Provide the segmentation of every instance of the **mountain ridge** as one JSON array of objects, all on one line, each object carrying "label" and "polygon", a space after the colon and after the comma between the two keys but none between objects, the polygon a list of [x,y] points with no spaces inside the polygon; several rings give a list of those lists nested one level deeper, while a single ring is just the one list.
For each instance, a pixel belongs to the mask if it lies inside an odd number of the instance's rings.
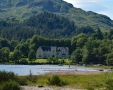
[{"label": "mountain ridge", "polygon": [[45,12],[50,12],[61,15],[74,21],[76,25],[81,26],[88,26],[86,25],[93,27],[94,29],[101,28],[101,30],[106,31],[111,30],[109,29],[113,29],[113,20],[112,20],[108,17],[104,15],[98,14],[91,11],[87,11],[89,12],[83,10],[79,8],[74,7],[73,5],[62,0],[31,0],[33,1],[29,0],[0,0],[0,18],[1,20],[4,19],[17,18],[15,19],[23,20],[27,19],[32,16],[47,11]]}]

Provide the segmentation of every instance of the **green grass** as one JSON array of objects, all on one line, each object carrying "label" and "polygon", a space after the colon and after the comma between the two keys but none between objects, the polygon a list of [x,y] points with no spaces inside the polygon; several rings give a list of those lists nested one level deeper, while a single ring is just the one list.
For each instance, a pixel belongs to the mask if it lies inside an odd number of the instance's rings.
[{"label": "green grass", "polygon": [[[109,79],[113,79],[113,73],[100,73],[102,74],[90,75],[62,75],[64,76],[60,75],[58,76],[63,80],[64,80],[68,83],[65,87],[75,88],[84,89],[91,87],[97,89],[101,88],[105,88],[106,86],[106,81]],[[38,83],[33,83],[29,82],[29,85],[39,85],[48,86],[52,86],[47,84],[48,80],[48,78],[51,78],[53,76],[51,75],[43,75],[41,76],[36,76],[38,77],[37,82]]]},{"label": "green grass", "polygon": [[113,69],[113,66],[104,66],[106,65],[98,66],[94,66],[90,65],[86,67],[90,68],[94,68],[105,69]]},{"label": "green grass", "polygon": [[[47,59],[36,59],[35,62],[42,63],[47,63]],[[72,62],[68,59],[64,59],[65,60],[64,61],[66,65],[70,65],[71,63]],[[62,59],[60,59],[58,60],[64,60]]]},{"label": "green grass", "polygon": [[36,59],[35,62],[44,63],[48,62],[47,61],[47,59]]},{"label": "green grass", "polygon": [[[67,59],[64,59],[65,60],[64,61],[66,65],[70,65],[71,64],[71,60]],[[60,59],[58,60],[64,60],[62,59]]]}]

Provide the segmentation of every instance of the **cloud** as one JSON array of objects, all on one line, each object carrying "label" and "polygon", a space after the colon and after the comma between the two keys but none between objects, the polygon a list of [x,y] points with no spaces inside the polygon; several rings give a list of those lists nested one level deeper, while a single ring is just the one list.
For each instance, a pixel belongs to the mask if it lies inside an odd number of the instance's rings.
[{"label": "cloud", "polygon": [[73,4],[75,6],[73,7],[81,8],[86,11],[92,11],[98,13],[107,15],[113,19],[113,15],[112,17],[113,13],[112,12],[113,8],[113,4],[112,6],[113,0],[63,0],[65,1]]},{"label": "cloud", "polygon": [[108,8],[102,4],[101,1],[102,0],[63,0],[73,4],[75,8],[76,7],[81,8],[87,11],[91,11],[92,10],[98,12],[104,10],[106,10]]}]

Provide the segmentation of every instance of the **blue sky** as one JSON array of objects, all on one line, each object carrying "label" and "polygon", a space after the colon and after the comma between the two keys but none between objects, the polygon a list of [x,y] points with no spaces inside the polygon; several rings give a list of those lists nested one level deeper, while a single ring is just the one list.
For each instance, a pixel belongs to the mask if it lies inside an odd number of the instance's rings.
[{"label": "blue sky", "polygon": [[113,21],[113,0],[63,0],[65,1],[73,4],[74,6],[75,7],[80,8],[86,11],[92,11],[97,13],[106,15],[112,19]]}]

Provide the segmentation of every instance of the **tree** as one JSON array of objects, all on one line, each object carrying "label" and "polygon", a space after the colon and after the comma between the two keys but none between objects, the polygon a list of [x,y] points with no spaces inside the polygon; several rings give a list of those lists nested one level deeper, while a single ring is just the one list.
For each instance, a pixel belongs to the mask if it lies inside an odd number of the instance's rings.
[{"label": "tree", "polygon": [[16,62],[14,63],[19,63],[19,59],[23,58],[22,57],[22,55],[21,51],[18,50],[14,50],[13,54],[12,55],[12,61]]},{"label": "tree", "polygon": [[105,62],[107,58],[107,54],[111,53],[110,52],[110,47],[109,49],[110,43],[108,47],[108,42],[106,41],[101,41],[101,43],[98,48],[98,53],[97,57],[98,59],[98,63],[105,64]]},{"label": "tree", "polygon": [[83,34],[79,34],[78,36],[77,34],[77,47],[78,47],[82,48],[87,40],[87,35]]},{"label": "tree", "polygon": [[10,47],[9,43],[7,39],[0,39],[0,45],[3,47]]},{"label": "tree", "polygon": [[31,61],[36,59],[36,54],[34,50],[32,49],[29,51],[28,58],[31,62],[33,62]]},{"label": "tree", "polygon": [[85,45],[84,44],[83,53],[83,62],[84,62],[88,64],[93,63],[97,63],[97,58],[96,57],[97,53],[97,49],[100,43],[98,40],[94,40],[90,38],[89,38]]},{"label": "tree", "polygon": [[108,34],[108,39],[112,40],[113,38],[113,30],[112,28]]},{"label": "tree", "polygon": [[82,60],[82,52],[80,48],[77,48],[72,54],[73,57],[72,62],[77,63],[81,62]]},{"label": "tree", "polygon": [[50,57],[47,59],[49,64],[51,64],[53,60],[53,57]]},{"label": "tree", "polygon": [[106,64],[110,66],[111,65],[113,65],[113,53],[109,53],[107,56]]},{"label": "tree", "polygon": [[29,44],[28,43],[24,43],[20,45],[19,49],[22,53],[24,57],[28,57],[28,54],[30,49],[29,48]]},{"label": "tree", "polygon": [[0,61],[3,62],[9,62],[9,55],[10,51],[8,47],[5,47],[1,49],[0,52]]},{"label": "tree", "polygon": [[95,39],[98,39],[102,40],[103,38],[103,34],[99,28],[98,29],[95,33],[94,32],[91,36]]},{"label": "tree", "polygon": [[87,41],[87,36],[84,34],[79,34],[79,35],[72,37],[71,42],[71,46],[72,52],[78,47],[82,48]]},{"label": "tree", "polygon": [[97,31],[98,37],[98,38],[102,40],[103,39],[103,35],[99,27]]},{"label": "tree", "polygon": [[71,46],[72,52],[75,50],[77,45],[76,46],[77,42],[77,37],[75,35],[73,38],[72,36],[71,42]]},{"label": "tree", "polygon": [[43,37],[42,36],[34,35],[31,39],[30,43],[31,47],[35,52],[39,46],[44,45],[44,41],[45,41]]},{"label": "tree", "polygon": [[28,60],[26,58],[22,58],[19,60],[19,64],[28,64]]},{"label": "tree", "polygon": [[83,54],[82,63],[89,64],[90,64],[91,60],[90,62],[90,53],[89,52],[86,48],[85,46],[83,49],[83,53],[82,51]]},{"label": "tree", "polygon": [[19,43],[19,42],[15,40],[12,40],[8,43],[10,43],[10,49],[12,52],[15,48]]},{"label": "tree", "polygon": [[48,63],[55,64],[57,64],[62,63],[60,62],[58,57],[52,57],[52,56],[48,58]]}]

